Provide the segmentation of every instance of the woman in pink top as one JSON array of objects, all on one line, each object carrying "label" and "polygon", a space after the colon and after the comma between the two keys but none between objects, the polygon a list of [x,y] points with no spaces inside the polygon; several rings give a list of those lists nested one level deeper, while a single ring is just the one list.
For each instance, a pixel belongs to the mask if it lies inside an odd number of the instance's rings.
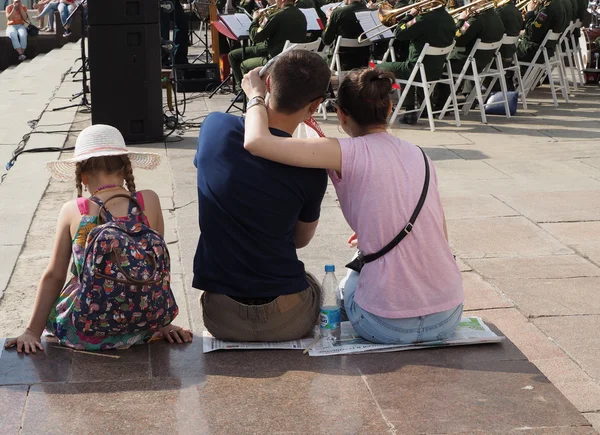
[{"label": "woman in pink top", "polygon": [[[398,235],[409,221],[423,191],[426,168],[422,152],[418,147],[387,133],[387,120],[392,108],[390,97],[393,81],[392,73],[374,69],[353,70],[341,82],[335,106],[340,124],[350,139],[319,138],[311,139],[284,138],[272,136],[269,131],[267,110],[262,104],[253,105],[246,114],[245,146],[252,154],[285,164],[303,167],[326,168],[335,187],[344,216],[355,233],[348,242],[357,242],[361,252],[371,254],[378,251]],[[461,275],[448,244],[446,226],[433,164],[427,159],[431,175],[426,199],[412,231],[390,251],[378,259],[365,265],[360,273],[350,271],[345,281],[343,292],[345,310],[356,331],[364,338],[379,343],[405,344],[446,339],[453,333],[461,317],[464,298]],[[269,87],[269,77],[264,84],[255,69],[244,77],[243,87],[248,97],[264,96]]]}]

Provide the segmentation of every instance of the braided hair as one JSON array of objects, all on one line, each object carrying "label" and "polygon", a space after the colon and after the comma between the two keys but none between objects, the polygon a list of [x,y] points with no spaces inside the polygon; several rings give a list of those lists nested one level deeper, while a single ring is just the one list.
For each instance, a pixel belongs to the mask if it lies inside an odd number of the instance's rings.
[{"label": "braided hair", "polygon": [[129,192],[134,193],[136,189],[131,161],[127,155],[121,155],[117,156],[108,156],[96,157],[77,163],[75,171],[76,175],[76,185],[78,198],[82,196],[82,173],[90,173],[103,172],[109,174],[120,173],[122,174]]}]

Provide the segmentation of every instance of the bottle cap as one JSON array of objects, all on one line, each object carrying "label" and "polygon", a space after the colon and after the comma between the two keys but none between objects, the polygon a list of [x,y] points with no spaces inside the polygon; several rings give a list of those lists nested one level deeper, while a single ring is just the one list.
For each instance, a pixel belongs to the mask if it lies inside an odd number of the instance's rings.
[{"label": "bottle cap", "polygon": [[330,264],[326,265],[325,266],[325,272],[335,272],[335,266]]}]

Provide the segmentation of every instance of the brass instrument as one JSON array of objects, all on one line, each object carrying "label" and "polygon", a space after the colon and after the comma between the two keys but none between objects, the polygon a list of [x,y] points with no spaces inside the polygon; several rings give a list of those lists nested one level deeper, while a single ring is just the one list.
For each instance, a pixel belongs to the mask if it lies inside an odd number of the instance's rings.
[{"label": "brass instrument", "polygon": [[[387,6],[383,4],[379,7],[378,16],[381,23],[378,25],[362,33],[358,38],[358,42],[361,43],[365,40],[381,35],[389,29],[397,27],[400,19],[414,8],[418,10],[420,14],[429,12],[440,7],[446,7],[446,0],[421,0],[419,2],[396,9],[390,9],[389,3]],[[367,37],[367,34],[381,27],[387,27],[387,28]]]},{"label": "brass instrument", "polygon": [[261,9],[257,11],[256,20],[261,21],[266,18],[267,19],[268,19],[273,15],[280,11],[277,6],[277,4],[274,4],[262,9]]},{"label": "brass instrument", "polygon": [[[522,1],[518,1],[516,4],[517,9],[521,10],[521,11],[524,16],[527,12],[527,7],[530,2],[529,0],[520,0]],[[542,1],[535,0],[533,1],[536,8],[541,2]]]},{"label": "brass instrument", "polygon": [[371,6],[369,6],[369,9],[378,9],[381,7],[387,8],[389,9],[393,9],[393,4],[388,0],[379,0],[371,4]]},{"label": "brass instrument", "polygon": [[457,20],[459,15],[467,10],[470,16],[471,15],[483,12],[483,9],[487,10],[491,4],[492,8],[495,4],[489,0],[476,0],[466,5],[450,11],[450,14]]}]

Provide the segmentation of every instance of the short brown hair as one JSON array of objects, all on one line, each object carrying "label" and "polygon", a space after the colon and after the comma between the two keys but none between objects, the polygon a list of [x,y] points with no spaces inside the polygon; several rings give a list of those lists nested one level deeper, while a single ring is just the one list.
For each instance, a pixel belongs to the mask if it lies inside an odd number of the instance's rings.
[{"label": "short brown hair", "polygon": [[386,124],[388,115],[390,100],[390,96],[395,77],[391,72],[385,70],[364,68],[351,71],[344,78],[339,87],[337,99],[339,107],[353,119],[359,126],[363,127]]},{"label": "short brown hair", "polygon": [[331,74],[326,62],[318,54],[304,50],[290,50],[280,55],[269,70],[271,80],[270,87],[272,106],[275,111],[290,115],[297,112],[318,98],[325,96],[329,85]]}]

